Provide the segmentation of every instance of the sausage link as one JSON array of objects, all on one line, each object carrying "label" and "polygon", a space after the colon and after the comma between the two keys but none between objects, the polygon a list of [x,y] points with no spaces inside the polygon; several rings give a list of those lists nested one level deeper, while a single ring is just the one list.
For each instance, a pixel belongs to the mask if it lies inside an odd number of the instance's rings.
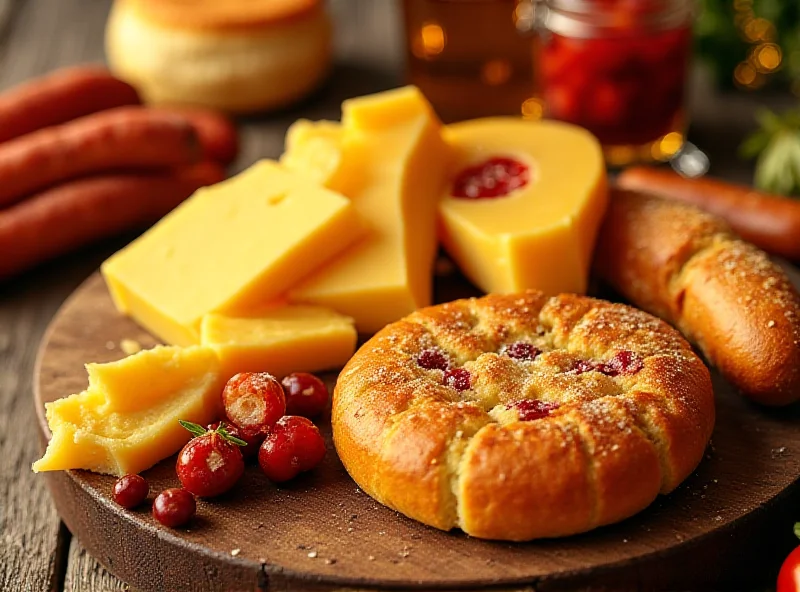
[{"label": "sausage link", "polygon": [[152,111],[142,107],[121,107],[75,120],[69,123],[31,133],[0,145],[0,207],[15,202],[30,194],[68,179],[112,170],[149,169],[163,169],[200,162],[202,152],[194,127],[183,117],[170,113]]},{"label": "sausage link", "polygon": [[689,179],[668,170],[649,167],[633,167],[622,172],[617,180],[617,185],[625,189],[636,190],[692,204],[724,219],[738,235],[767,252],[800,261],[800,201],[761,192],[746,186],[732,184],[711,178]]},{"label": "sausage link", "polygon": [[0,94],[0,143],[47,127],[64,123],[83,116],[115,107],[140,104],[140,98],[132,86],[112,76],[106,68],[91,65],[65,68],[16,86]]},{"label": "sausage link", "polygon": [[218,163],[205,162],[168,173],[155,173],[144,175],[120,174],[90,177],[73,181],[45,191],[0,212],[0,282],[44,261],[107,237],[153,223],[171,210],[200,187],[220,182],[226,174]]},{"label": "sausage link", "polygon": [[152,107],[156,111],[176,114],[188,120],[197,133],[205,159],[212,160],[228,165],[234,161],[239,151],[239,142],[237,130],[233,121],[221,113],[215,111],[197,108]]}]

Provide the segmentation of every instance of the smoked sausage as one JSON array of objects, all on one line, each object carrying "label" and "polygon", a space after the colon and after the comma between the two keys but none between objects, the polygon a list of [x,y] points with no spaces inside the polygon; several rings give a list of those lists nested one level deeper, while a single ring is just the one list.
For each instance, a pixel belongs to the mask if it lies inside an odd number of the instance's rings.
[{"label": "smoked sausage", "polygon": [[21,84],[0,94],[0,143],[47,127],[64,123],[89,114],[121,106],[140,104],[140,99],[135,89],[129,84],[114,77],[104,67],[91,65],[66,68]]},{"label": "smoked sausage", "polygon": [[119,174],[90,177],[69,182],[47,190],[0,212],[0,281],[8,278],[48,259],[118,233],[143,227],[158,220],[200,187],[216,183],[225,178],[224,170],[218,163],[206,162],[166,173],[153,173],[145,175]]},{"label": "smoked sausage", "polygon": [[692,204],[725,220],[738,235],[769,253],[786,257],[795,261],[800,261],[800,201],[761,192],[747,186],[737,185],[710,178],[691,179],[683,177],[669,170],[650,167],[633,167],[622,172],[616,182],[621,188],[644,192]]}]

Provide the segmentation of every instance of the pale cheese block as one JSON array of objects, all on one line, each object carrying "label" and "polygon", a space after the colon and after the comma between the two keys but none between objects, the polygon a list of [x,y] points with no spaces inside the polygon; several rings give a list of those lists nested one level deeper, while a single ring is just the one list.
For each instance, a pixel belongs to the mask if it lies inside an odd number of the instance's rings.
[{"label": "pale cheese block", "polygon": [[264,159],[230,180],[200,190],[138,239],[103,263],[102,270],[116,307],[166,343],[181,345],[197,344],[200,340],[200,323],[203,316],[212,312],[238,313],[256,309],[273,300],[362,236],[364,228],[351,202],[341,195],[318,185],[304,175],[291,172],[272,161]]},{"label": "pale cheese block", "polygon": [[451,183],[465,168],[499,157],[509,157],[529,166],[530,182],[506,196],[490,199],[466,199],[452,196],[452,184],[446,191],[439,205],[440,237],[447,251],[470,280],[486,292],[509,293],[534,288],[551,295],[567,292],[582,293],[586,291],[591,257],[599,226],[608,203],[606,171],[600,144],[588,131],[573,125],[552,121],[536,122],[513,118],[484,118],[446,126],[445,136],[457,155],[450,174]]},{"label": "pale cheese block", "polygon": [[204,316],[201,327],[201,342],[215,351],[220,359],[223,376],[227,379],[241,372],[268,372],[280,378],[293,372],[316,372],[341,368],[354,354],[357,342],[357,334],[352,319],[323,307],[298,305],[275,308],[253,317],[232,317],[214,313]]},{"label": "pale cheese block", "polygon": [[305,175],[322,185],[340,192],[347,196],[353,195],[358,187],[357,176],[352,175],[353,171],[345,166],[342,145],[344,130],[340,123],[326,120],[314,121],[300,119],[290,126],[285,137],[285,151],[280,158],[280,162],[284,167]]},{"label": "pale cheese block", "polygon": [[292,302],[326,306],[353,318],[360,332],[371,333],[417,309],[432,304],[432,270],[437,244],[435,228],[436,207],[443,188],[451,151],[442,139],[440,123],[422,94],[414,86],[344,101],[341,128],[330,122],[299,122],[289,131],[287,150],[281,160],[286,166],[323,182],[328,187],[346,195],[370,228],[365,238],[291,290],[289,296]]},{"label": "pale cheese block", "polygon": [[52,436],[43,458],[33,464],[34,472],[79,469],[120,476],[143,471],[175,453],[191,438],[191,434],[177,422],[181,419],[204,425],[217,419],[221,412],[221,392],[224,382],[216,355],[212,349],[198,346],[187,348],[159,346],[110,363],[87,365],[90,386],[83,392],[46,404],[46,415]]}]

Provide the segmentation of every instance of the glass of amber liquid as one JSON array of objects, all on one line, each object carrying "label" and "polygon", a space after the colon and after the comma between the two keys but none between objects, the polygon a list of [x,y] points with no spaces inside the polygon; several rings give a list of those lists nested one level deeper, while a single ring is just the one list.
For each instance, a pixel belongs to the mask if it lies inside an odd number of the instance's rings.
[{"label": "glass of amber liquid", "polygon": [[418,86],[430,101],[441,118],[447,122],[493,115],[521,115],[533,118],[541,116],[541,103],[534,95],[533,42],[531,37],[524,34],[530,27],[531,6],[518,0],[404,0],[403,4],[407,42],[407,76],[409,83]]}]

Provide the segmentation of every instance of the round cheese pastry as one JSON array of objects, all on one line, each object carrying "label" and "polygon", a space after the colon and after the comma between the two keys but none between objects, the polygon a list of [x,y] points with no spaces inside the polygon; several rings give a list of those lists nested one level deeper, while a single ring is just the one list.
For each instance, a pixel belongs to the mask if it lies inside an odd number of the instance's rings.
[{"label": "round cheese pastry", "polygon": [[378,501],[425,524],[446,530],[458,527],[474,537],[516,541],[570,535],[624,519],[645,508],[660,493],[672,492],[699,464],[713,429],[715,409],[709,371],[680,334],[661,320],[627,306],[569,294],[548,298],[536,290],[464,300],[422,309],[380,331],[359,350],[342,371],[335,389],[332,420],[335,445],[344,466],[359,486]]},{"label": "round cheese pastry", "polygon": [[296,101],[315,89],[325,77],[331,62],[331,27],[329,18],[319,0],[116,0],[106,28],[106,52],[109,65],[115,74],[135,86],[146,102],[200,106],[236,113],[256,112],[281,107]]}]

